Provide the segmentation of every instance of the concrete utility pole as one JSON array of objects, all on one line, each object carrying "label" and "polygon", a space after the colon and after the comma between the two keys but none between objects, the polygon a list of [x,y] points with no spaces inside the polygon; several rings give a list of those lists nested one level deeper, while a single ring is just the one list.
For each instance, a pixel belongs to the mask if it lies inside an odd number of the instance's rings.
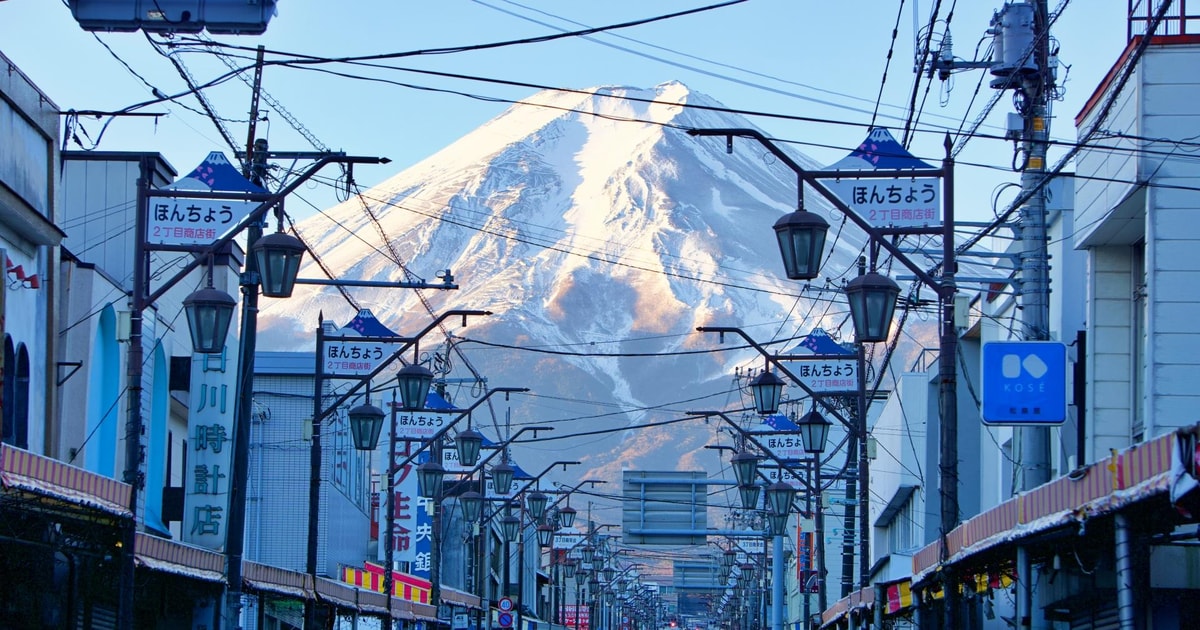
[{"label": "concrete utility pole", "polygon": [[[1016,101],[1024,105],[1020,112],[1022,117],[1021,151],[1025,157],[1021,180],[1022,196],[1028,198],[1020,212],[1020,239],[1022,243],[1020,285],[1024,333],[1026,340],[1049,340],[1049,267],[1047,243],[1046,197],[1043,182],[1046,175],[1046,156],[1050,122],[1048,114],[1049,95],[1054,87],[1055,78],[1050,62],[1047,0],[1039,0],[1034,3],[1033,71],[1020,75],[1018,91],[1024,97]],[[1029,490],[1048,482],[1050,477],[1049,427],[1026,427],[1021,429],[1021,445],[1023,482],[1022,489]]]},{"label": "concrete utility pole", "polygon": [[[994,76],[991,87],[1003,90],[1016,90],[1017,116],[1010,116],[1008,135],[1015,143],[1018,160],[1014,160],[1014,168],[1021,172],[1021,199],[1025,200],[1020,209],[1017,238],[1022,243],[1017,287],[1022,312],[1022,335],[1026,341],[1049,340],[1049,295],[1050,291],[1045,186],[1049,123],[1049,103],[1056,87],[1055,54],[1050,49],[1050,16],[1046,0],[1007,1],[994,15],[988,33],[993,35],[992,60],[966,62],[955,60],[949,48],[949,35],[944,41],[943,49],[933,56],[930,71],[938,70],[940,78],[947,78],[952,70],[987,67]],[[1024,426],[1015,430],[1019,448],[1018,470],[1021,490],[1030,490],[1048,482],[1050,478],[1050,428],[1041,426]],[[1032,622],[1031,566],[1026,548],[1017,547],[1017,573],[1021,578],[1017,596],[1017,628],[1028,628]]]}]

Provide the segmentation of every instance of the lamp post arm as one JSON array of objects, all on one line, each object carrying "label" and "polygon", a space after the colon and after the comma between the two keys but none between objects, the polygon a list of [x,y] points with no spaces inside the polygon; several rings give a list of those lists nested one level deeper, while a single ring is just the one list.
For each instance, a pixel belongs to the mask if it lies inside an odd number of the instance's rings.
[{"label": "lamp post arm", "polygon": [[[527,426],[520,429],[509,438],[492,448],[492,452],[469,470],[461,472],[457,471],[450,471],[449,474],[458,474],[465,475],[466,479],[460,479],[454,483],[453,488],[463,484],[469,484],[473,483],[472,477],[476,471],[482,471],[483,468],[492,458],[506,450],[507,446],[514,442],[518,436],[527,431],[553,431],[555,427],[541,426]],[[520,491],[512,493],[514,495],[519,494]]]},{"label": "lamp post arm", "polygon": [[402,461],[398,463],[389,470],[389,476],[393,476],[401,469],[412,462],[419,454],[444,437],[455,424],[463,418],[469,416],[472,411],[478,407],[496,393],[521,393],[531,391],[527,388],[500,387],[489,389],[485,394],[456,416],[441,429],[427,440],[422,441],[422,444]]},{"label": "lamp post arm", "polygon": [[[363,387],[404,354],[410,348],[427,334],[439,326],[449,317],[462,316],[464,323],[468,316],[484,316],[493,315],[491,311],[477,310],[463,310],[455,309],[441,314],[432,322],[412,337],[400,337],[388,338],[389,341],[395,341],[403,344],[369,374],[365,376],[357,378],[357,382],[348,390],[327,406],[314,418],[314,426],[350,399]],[[505,391],[504,387],[494,391]],[[331,336],[324,339],[336,339]],[[486,395],[481,400],[487,399]],[[525,389],[519,391],[529,391]]]},{"label": "lamp post arm", "polygon": [[569,496],[586,484],[590,483],[593,487],[597,484],[607,483],[607,480],[593,479],[585,479],[575,486],[566,491],[558,490],[557,492],[561,495],[553,503],[547,506],[548,510],[556,506],[561,502],[569,498]]},{"label": "lamp post arm", "polygon": [[757,447],[771,459],[775,461],[778,466],[792,475],[802,483],[807,491],[813,492],[814,488],[808,481],[805,475],[800,474],[796,469],[787,464],[770,454],[771,452],[755,438],[750,432],[746,431],[741,427],[731,418],[721,411],[688,411],[686,415],[698,417],[718,417],[730,425],[745,439],[749,441]]},{"label": "lamp post arm", "polygon": [[[823,197],[868,234],[872,242],[886,250],[919,278],[925,284],[941,295],[946,289],[942,284],[903,252],[899,247],[883,236],[878,228],[872,225],[834,194],[820,181],[821,177],[847,176],[845,172],[812,171],[803,167],[759,131],[746,128],[719,128],[715,129],[688,129],[687,134],[695,136],[727,136],[731,149],[733,137],[743,137],[752,139],[760,143],[773,155],[795,172],[802,182],[811,186]],[[850,171],[854,177],[889,178],[896,177],[945,176],[945,169],[876,169],[874,170]]]},{"label": "lamp post arm", "polygon": [[820,404],[827,413],[831,415],[849,429],[856,430],[855,424],[843,417],[833,405],[826,400],[826,396],[818,393],[813,390],[783,364],[781,356],[772,354],[764,347],[739,328],[735,327],[723,327],[703,326],[697,328],[697,332],[715,332],[723,335],[727,333],[737,334],[764,357],[769,363],[788,377],[793,383],[797,385],[816,402]]}]

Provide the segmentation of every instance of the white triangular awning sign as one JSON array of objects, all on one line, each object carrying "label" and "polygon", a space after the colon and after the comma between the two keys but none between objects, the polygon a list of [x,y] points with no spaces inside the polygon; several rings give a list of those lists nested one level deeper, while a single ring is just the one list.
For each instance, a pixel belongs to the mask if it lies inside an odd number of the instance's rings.
[{"label": "white triangular awning sign", "polygon": [[873,128],[863,142],[846,156],[825,169],[846,173],[843,177],[823,180],[823,184],[858,215],[875,227],[931,227],[941,225],[941,201],[942,183],[939,177],[856,178],[854,172],[869,170],[931,170],[937,168],[914,156],[898,142],[886,128]]}]

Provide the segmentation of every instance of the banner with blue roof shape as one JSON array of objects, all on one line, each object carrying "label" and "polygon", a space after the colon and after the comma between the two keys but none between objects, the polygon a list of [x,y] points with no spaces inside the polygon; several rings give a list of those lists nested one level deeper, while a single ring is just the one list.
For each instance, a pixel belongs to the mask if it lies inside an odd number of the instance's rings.
[{"label": "banner with blue roof shape", "polygon": [[240,223],[258,206],[260,202],[193,198],[186,196],[186,191],[270,194],[267,190],[247,180],[222,152],[211,152],[200,164],[184,177],[167,186],[166,190],[181,191],[177,196],[152,198],[147,219],[147,242],[152,244],[175,245],[208,245],[224,235]]},{"label": "banner with blue roof shape", "polygon": [[794,348],[786,353],[793,355],[802,355],[811,353],[815,356],[810,360],[802,359],[790,362],[789,370],[812,391],[818,394],[845,394],[858,392],[858,365],[856,352],[836,341],[823,328],[815,328]]},{"label": "banner with blue roof shape", "polygon": [[343,327],[325,337],[323,347],[323,372],[328,377],[363,377],[371,374],[385,361],[389,360],[395,352],[396,340],[399,336],[377,320],[369,309],[361,309],[355,317]]},{"label": "banner with blue roof shape", "polygon": [[821,183],[865,220],[875,227],[932,227],[941,225],[941,182],[939,177],[920,177],[884,179],[855,178],[854,171],[877,170],[930,170],[938,168],[918,159],[902,146],[886,128],[877,127],[870,130],[866,139],[846,157],[829,166],[825,170],[846,172],[844,176],[834,179],[824,179]]}]

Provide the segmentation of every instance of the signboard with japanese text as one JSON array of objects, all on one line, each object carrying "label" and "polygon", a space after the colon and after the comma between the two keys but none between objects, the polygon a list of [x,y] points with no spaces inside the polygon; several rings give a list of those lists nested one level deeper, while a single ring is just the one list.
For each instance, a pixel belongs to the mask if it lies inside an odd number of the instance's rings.
[{"label": "signboard with japanese text", "polygon": [[[367,376],[373,373],[381,364],[392,356],[395,344],[363,338],[360,340],[338,339],[326,339],[324,343],[324,360],[323,373],[328,376]],[[343,330],[338,332],[338,336],[350,336],[341,334],[347,331]]]},{"label": "signboard with japanese text", "polygon": [[[189,198],[185,196],[171,197],[152,196],[150,203],[146,237],[149,243],[167,245],[207,245],[225,234],[237,225],[259,206],[259,202]],[[200,165],[183,178],[166,187],[173,191],[230,192],[243,192],[267,194],[267,190],[245,179],[221,152],[211,152]]]},{"label": "signboard with japanese text", "polygon": [[796,361],[789,369],[807,386],[814,392],[820,394],[831,394],[857,392],[858,386],[858,380],[857,357],[849,354],[845,360],[835,360],[817,359]]},{"label": "signboard with japanese text", "polygon": [[572,630],[588,630],[589,626],[589,617],[590,613],[589,606],[585,604],[560,604],[561,624]]},{"label": "signboard with japanese text", "polygon": [[582,534],[573,534],[555,533],[552,542],[553,549],[560,550],[569,550],[568,556],[573,557],[581,556],[581,544],[586,537]]},{"label": "signboard with japanese text", "polygon": [[[431,547],[432,517],[430,501],[420,497],[416,472],[416,466],[428,460],[428,452],[422,452],[417,458],[397,471],[393,488],[393,528],[392,539],[394,559],[398,562],[410,563],[410,574],[428,578]],[[411,445],[400,441],[393,461],[403,461],[411,452]],[[381,514],[378,522],[386,524],[386,492],[380,503]],[[378,558],[383,562],[385,553],[385,545],[380,544]],[[424,572],[417,570],[423,566]]]},{"label": "signboard with japanese text", "polygon": [[837,179],[824,179],[820,182],[862,218],[875,227],[916,227],[937,226],[941,224],[941,180],[935,177],[856,178],[853,171],[876,170],[931,170],[935,168],[912,155],[884,128],[873,128],[863,142],[846,157],[825,169],[845,172],[844,176]]},{"label": "signboard with japanese text", "polygon": [[760,532],[752,532],[748,531],[747,534],[753,534],[752,538],[741,536],[733,539],[734,543],[742,553],[752,555],[761,555],[765,553],[765,540]]},{"label": "signboard with japanese text", "polygon": [[426,411],[414,413],[410,412],[399,413],[396,419],[398,440],[428,441],[442,429],[446,423],[454,420],[454,416],[448,416],[443,413],[434,413]]},{"label": "signboard with japanese text", "polygon": [[802,339],[796,352],[809,352],[821,356],[810,359],[798,358],[789,365],[789,370],[812,391],[819,394],[832,394],[856,392],[858,387],[858,368],[857,355],[854,350],[838,342],[823,329],[817,327]]},{"label": "signboard with japanese text", "polygon": [[222,354],[193,354],[191,361],[189,428],[187,467],[184,471],[184,507],[182,537],[186,543],[214,550],[223,550],[227,533],[225,525],[228,519],[230,477],[232,473],[233,431],[236,402],[236,362],[228,357],[229,347],[236,347],[236,340],[231,339]]},{"label": "signboard with japanese text", "polygon": [[[795,488],[800,489],[804,489],[804,483],[801,477],[794,473],[783,468],[775,466],[765,466],[760,466],[760,470],[765,474],[771,483],[776,483],[782,481]],[[794,469],[800,468],[797,465]]]},{"label": "signboard with japanese text", "polygon": [[756,438],[768,451],[773,459],[788,461],[801,460],[810,456],[804,449],[803,441],[799,433],[792,433],[788,434],[767,434]]}]

